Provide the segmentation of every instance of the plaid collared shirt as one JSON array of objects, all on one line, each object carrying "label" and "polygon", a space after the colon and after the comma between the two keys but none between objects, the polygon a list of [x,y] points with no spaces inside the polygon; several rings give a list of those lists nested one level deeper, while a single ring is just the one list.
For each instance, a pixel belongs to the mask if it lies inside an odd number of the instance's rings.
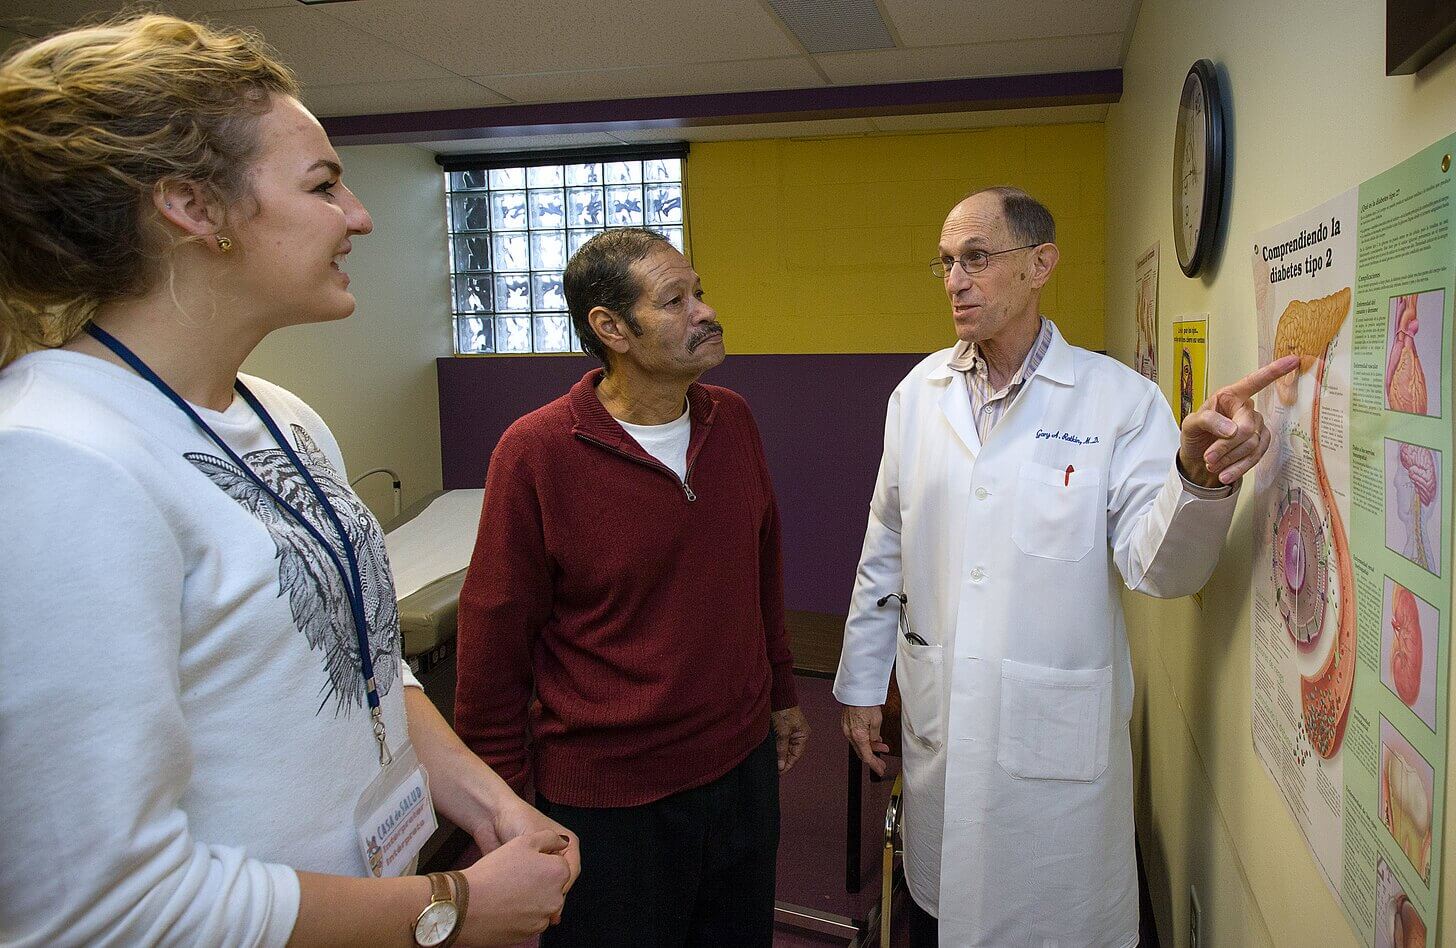
[{"label": "plaid collared shirt", "polygon": [[1033,374],[1048,351],[1053,341],[1052,323],[1042,316],[1038,336],[1022,365],[1004,387],[998,391],[993,391],[986,362],[975,343],[960,342],[954,351],[948,367],[964,375],[977,433],[983,444],[1012,404],[1029,377]]}]

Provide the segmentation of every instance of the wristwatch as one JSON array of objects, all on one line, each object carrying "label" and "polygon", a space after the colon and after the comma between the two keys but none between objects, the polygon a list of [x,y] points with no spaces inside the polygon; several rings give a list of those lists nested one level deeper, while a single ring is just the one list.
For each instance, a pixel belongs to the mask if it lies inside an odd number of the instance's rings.
[{"label": "wristwatch", "polygon": [[[456,871],[431,873],[428,877],[431,884],[431,900],[422,911],[414,924],[413,936],[417,948],[449,948],[459,935],[468,908],[468,883],[463,873]],[[453,882],[454,895],[451,890]]]}]

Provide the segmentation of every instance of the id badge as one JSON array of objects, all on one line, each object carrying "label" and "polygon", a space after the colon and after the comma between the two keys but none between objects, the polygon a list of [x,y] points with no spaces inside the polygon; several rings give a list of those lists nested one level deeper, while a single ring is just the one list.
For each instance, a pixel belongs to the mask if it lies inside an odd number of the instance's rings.
[{"label": "id badge", "polygon": [[428,776],[419,763],[412,745],[407,743],[393,754],[393,759],[367,787],[355,808],[355,824],[361,854],[371,874],[376,877],[395,877],[405,874],[412,866],[417,855],[438,825],[430,794]]}]

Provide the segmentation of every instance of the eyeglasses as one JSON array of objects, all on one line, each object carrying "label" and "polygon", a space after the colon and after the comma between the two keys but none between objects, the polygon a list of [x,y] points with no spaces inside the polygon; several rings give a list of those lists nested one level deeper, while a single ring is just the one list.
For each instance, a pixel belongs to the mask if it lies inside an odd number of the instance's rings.
[{"label": "eyeglasses", "polygon": [[930,263],[931,272],[937,277],[943,279],[948,277],[958,262],[966,274],[982,272],[986,269],[992,257],[1011,252],[1037,247],[1041,244],[1031,244],[994,252],[970,251],[958,257],[940,257]]}]

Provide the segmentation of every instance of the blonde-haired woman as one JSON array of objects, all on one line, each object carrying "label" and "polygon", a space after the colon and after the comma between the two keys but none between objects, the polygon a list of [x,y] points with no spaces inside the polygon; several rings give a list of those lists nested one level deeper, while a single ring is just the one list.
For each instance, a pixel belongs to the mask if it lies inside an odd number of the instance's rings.
[{"label": "blonde-haired woman", "polygon": [[[368,212],[342,183],[340,161],[316,119],[299,103],[294,78],[252,36],[149,15],[59,34],[0,60],[0,555],[0,773],[7,775],[0,799],[0,944],[494,944],[514,942],[547,926],[579,866],[575,840],[517,797],[453,735],[402,663],[393,588],[378,524],[348,488],[338,447],[324,423],[293,394],[238,370],[262,337],[282,326],[346,318],[354,309],[345,263],[353,239],[373,230]],[[439,812],[469,830],[487,855],[460,874],[429,879],[406,874],[428,818],[427,794]]]}]

